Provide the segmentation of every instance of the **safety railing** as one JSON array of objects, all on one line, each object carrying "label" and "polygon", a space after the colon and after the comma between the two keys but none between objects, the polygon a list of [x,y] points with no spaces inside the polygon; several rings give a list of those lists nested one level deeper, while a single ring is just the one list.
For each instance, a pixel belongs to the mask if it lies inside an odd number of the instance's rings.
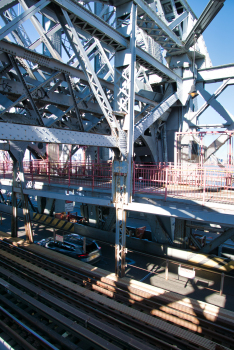
[{"label": "safety railing", "polygon": [[[137,192],[148,193],[154,194],[161,197],[166,201],[168,197],[185,198],[205,202],[207,201],[229,203],[234,203],[234,167],[221,168],[212,166],[202,167],[198,165],[174,167],[174,163],[160,163],[154,164],[150,164],[134,164],[133,169],[133,195]],[[24,162],[24,167],[25,177],[27,181],[32,181],[45,182],[51,184],[61,184],[69,186],[85,187],[93,189],[105,189],[110,190],[112,181],[112,163],[78,162],[64,162],[60,161],[54,162],[48,161],[34,160]],[[3,178],[12,178],[12,162],[0,162],[0,176]]]},{"label": "safety railing", "polygon": [[209,201],[228,202],[226,203],[234,202],[234,189],[233,185],[234,181],[234,170],[231,168],[227,169],[223,169],[212,167],[192,167],[194,168],[180,167],[174,168],[172,163],[165,165],[163,163],[159,165],[135,165],[134,172],[134,192],[152,193],[163,196],[166,201],[168,196],[187,198],[202,201]]},{"label": "safety railing", "polygon": [[39,181],[43,179],[47,179],[48,184],[65,184],[69,186],[75,185],[75,186],[96,188],[111,189],[112,168],[111,164],[107,163],[99,163],[91,162],[93,163],[79,162],[65,162],[59,161],[55,162],[47,161],[31,161],[29,162],[24,162],[24,171],[26,176],[28,180],[35,181]]},{"label": "safety railing", "polygon": [[12,177],[13,167],[13,163],[11,162],[1,161],[0,164],[0,173],[1,177],[5,179],[6,178]]}]

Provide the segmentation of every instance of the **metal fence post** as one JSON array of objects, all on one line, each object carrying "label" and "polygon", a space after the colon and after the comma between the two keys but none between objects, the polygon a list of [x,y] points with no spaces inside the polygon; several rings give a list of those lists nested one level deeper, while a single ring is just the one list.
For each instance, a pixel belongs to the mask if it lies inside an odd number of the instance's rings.
[{"label": "metal fence post", "polygon": [[168,168],[166,168],[166,173],[165,186],[165,202],[167,198],[167,189],[168,175]]},{"label": "metal fence post", "polygon": [[94,188],[94,174],[95,176],[94,169],[94,161],[92,164],[92,191]]},{"label": "metal fence post", "polygon": [[32,183],[33,181],[33,175],[34,167],[32,161],[30,161],[30,165],[31,179]]},{"label": "metal fence post", "polygon": [[225,277],[224,273],[221,274],[220,289],[220,296],[222,296],[223,292],[224,281],[224,277]]},{"label": "metal fence post", "polygon": [[165,275],[165,280],[168,280],[168,272],[169,262],[170,261],[166,260],[166,264]]},{"label": "metal fence post", "polygon": [[71,164],[69,161],[68,166],[68,180],[69,178],[68,183],[69,188],[70,186],[70,174],[71,168]]},{"label": "metal fence post", "polygon": [[135,162],[133,162],[133,196],[135,193],[135,169],[136,171],[135,166]]},{"label": "metal fence post", "polygon": [[203,206],[205,201],[206,186],[206,168],[204,168],[203,175]]},{"label": "metal fence post", "polygon": [[48,175],[49,185],[50,183],[50,160],[48,163]]}]

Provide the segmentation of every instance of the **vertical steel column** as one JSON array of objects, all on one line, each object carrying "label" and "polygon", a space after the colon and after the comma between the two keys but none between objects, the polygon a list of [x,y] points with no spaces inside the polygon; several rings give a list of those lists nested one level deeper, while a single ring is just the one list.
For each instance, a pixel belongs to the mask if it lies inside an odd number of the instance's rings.
[{"label": "vertical steel column", "polygon": [[124,277],[125,273],[126,236],[126,211],[123,210],[123,206],[126,202],[126,187],[127,169],[128,169],[126,161],[120,161],[114,160],[112,170],[113,172],[112,179],[112,185],[113,201],[116,207],[116,223],[115,246],[115,270],[116,276],[119,276],[121,271],[121,277]]},{"label": "vertical steel column", "polygon": [[178,151],[178,134],[179,133],[175,132],[175,141],[174,156],[174,166],[176,170],[177,167]]},{"label": "vertical steel column", "polygon": [[31,226],[30,214],[28,208],[28,196],[24,193],[25,183],[23,166],[23,162],[24,154],[28,144],[24,142],[10,142],[10,148],[9,153],[13,161],[13,172],[12,205],[12,226],[11,224],[12,232],[12,236],[17,238],[17,205],[16,194],[17,188],[19,189],[21,196],[22,205],[25,229],[27,240],[31,243],[33,242],[33,238]]},{"label": "vertical steel column", "polygon": [[[127,151],[125,159],[122,157],[121,161],[115,158],[113,164],[112,192],[114,201],[116,205],[116,226],[115,249],[115,272],[118,277],[121,271],[121,277],[124,277],[125,273],[126,235],[126,211],[123,210],[123,205],[132,201],[132,184],[133,162],[134,132],[134,120],[135,86],[135,66],[136,56],[135,52],[136,42],[136,17],[137,6],[132,2],[127,3],[116,7],[116,15],[117,27],[120,31],[125,30],[129,34],[130,40],[130,47],[120,54],[117,51],[115,58],[115,76],[114,107],[117,116],[121,118],[120,123],[121,132],[126,135]],[[125,139],[122,138],[121,143]]]},{"label": "vertical steel column", "polygon": [[127,147],[127,156],[128,168],[126,188],[126,199],[127,203],[132,202],[132,186],[133,164],[134,140],[134,121],[135,117],[134,113],[135,95],[135,81],[136,51],[135,53],[136,45],[136,29],[137,11],[137,7],[133,2],[132,4],[130,22],[131,29],[130,30],[130,49],[131,59],[129,79],[130,86],[129,87],[129,91],[128,114],[128,124]]},{"label": "vertical steel column", "polygon": [[121,216],[122,212],[121,209],[116,208],[116,224],[115,241],[115,274],[118,278],[119,274],[119,270],[120,252],[120,226]]},{"label": "vertical steel column", "polygon": [[201,149],[200,154],[200,165],[202,169],[203,166],[204,156],[203,141],[203,134],[201,134],[200,145]]},{"label": "vertical steel column", "polygon": [[23,193],[23,190],[25,186],[24,172],[23,169],[23,160],[20,160],[19,163],[19,173],[21,184],[20,188],[21,190],[21,197],[23,210],[24,224],[25,228],[26,238],[28,242],[33,243],[33,234],[32,230],[31,225],[30,213],[28,207],[28,195]]},{"label": "vertical steel column", "polygon": [[116,208],[116,225],[115,246],[115,273],[117,277],[120,274],[122,278],[123,277],[125,276],[125,266],[126,246],[126,211],[124,211],[121,204]]},{"label": "vertical steel column", "polygon": [[18,230],[17,213],[17,202],[16,193],[14,190],[17,185],[17,180],[16,182],[17,176],[17,168],[18,162],[15,160],[13,160],[13,173],[12,192],[12,207],[11,226],[11,237],[17,237]]},{"label": "vertical steel column", "polygon": [[225,277],[224,273],[221,274],[220,289],[220,296],[222,296],[223,292],[224,281],[224,277]]}]

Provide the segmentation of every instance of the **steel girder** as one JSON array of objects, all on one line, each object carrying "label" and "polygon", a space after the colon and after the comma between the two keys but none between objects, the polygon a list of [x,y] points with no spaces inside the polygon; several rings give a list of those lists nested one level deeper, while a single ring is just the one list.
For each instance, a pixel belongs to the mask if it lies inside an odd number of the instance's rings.
[{"label": "steel girder", "polygon": [[[229,86],[234,84],[234,79],[229,78],[224,80],[222,85],[215,91],[213,95],[211,95],[205,90],[201,86],[201,84],[198,84],[198,88],[199,94],[203,97],[206,102],[202,105],[198,111],[194,113],[191,120],[195,119],[197,120],[202,113],[210,106],[223,118],[225,119],[228,125],[226,131],[234,130],[234,116],[227,110],[216,100],[221,93]],[[230,135],[228,133],[224,134],[217,137],[214,141],[210,143],[205,152],[205,156],[204,160],[205,162],[213,155],[230,139]]]},{"label": "steel girder", "polygon": [[160,44],[168,53],[177,55],[186,51],[182,42],[178,37],[169,27],[166,23],[162,21],[158,15],[142,0],[135,0],[135,3],[139,6],[137,21],[138,26],[146,31],[155,41],[160,43]]},{"label": "steel girder", "polygon": [[0,30],[0,40],[1,40],[5,37],[21,24],[25,21],[30,18],[36,13],[40,11],[43,7],[47,6],[50,2],[49,0],[42,0],[35,6],[33,6],[28,9],[16,18],[14,19],[6,25]]},{"label": "steel girder", "polygon": [[198,38],[204,31],[217,14],[221,9],[224,5],[225,0],[210,0],[203,12],[189,34],[185,42],[185,46],[187,49],[193,45],[194,43],[194,34],[195,36],[195,33]]},{"label": "steel girder", "polygon": [[[183,41],[188,35],[189,25],[203,30],[206,24],[203,17],[194,25],[195,16],[191,12],[185,1],[175,0],[170,1],[171,7],[166,0],[154,1],[149,6],[143,0],[136,0],[119,5],[117,0],[112,2],[117,9],[111,8],[109,17],[107,3],[98,16],[93,13],[95,6],[86,5],[76,0],[19,0],[24,12],[16,17],[6,16],[4,11],[12,9],[4,0],[0,4],[4,10],[0,13],[5,19],[5,25],[0,31],[0,49],[0,74],[2,78],[0,85],[0,123],[0,138],[6,140],[26,141],[50,143],[72,144],[74,149],[79,145],[119,148],[120,152],[115,152],[112,182],[112,204],[116,210],[116,274],[119,274],[120,260],[122,276],[125,268],[126,210],[139,210],[139,204],[131,202],[132,169],[134,150],[134,143],[140,136],[145,138],[153,151],[155,143],[144,132],[154,129],[154,136],[159,129],[163,131],[164,161],[167,162],[167,117],[176,103],[179,108],[188,110],[194,107],[187,94],[193,76],[196,80],[196,72],[192,72],[190,45],[193,37],[189,35],[186,46]],[[30,20],[37,33],[37,38],[25,41],[19,33],[26,19]],[[212,105],[221,112],[221,108],[215,101],[220,91],[213,98],[199,85],[199,91],[205,98],[207,105]],[[46,29],[35,15],[38,11],[51,22]],[[59,30],[61,34],[62,51],[58,49],[54,42],[53,37]],[[42,55],[37,52],[41,43],[50,56]],[[168,65],[163,64],[161,51],[167,52]],[[232,128],[232,117],[222,109],[221,114],[225,115]],[[159,210],[147,205],[141,211]],[[183,114],[181,123],[177,128],[183,128],[185,117]],[[195,58],[203,59],[204,50],[200,54],[196,54]],[[203,71],[199,70],[198,79],[202,80]],[[9,42],[11,35],[18,45]],[[211,9],[209,19],[214,15]],[[8,1],[12,6],[15,2]],[[99,63],[95,70],[97,59]],[[199,113],[206,109],[206,105]],[[155,54],[158,48],[159,55]]]},{"label": "steel girder", "polygon": [[[67,12],[62,9],[63,16],[59,16],[62,26],[68,38],[69,42],[72,47],[75,54],[84,73],[85,73],[86,77],[95,97],[98,102],[100,107],[110,126],[112,132],[114,136],[117,136],[117,132],[119,131],[119,125],[114,115],[111,107],[106,95],[105,94],[98,78],[89,60],[89,58],[81,42],[75,29]],[[62,19],[65,18],[66,22]],[[67,21],[67,26],[65,25]]]},{"label": "steel girder", "polygon": [[114,104],[116,116],[121,116],[120,124],[120,134],[122,143],[126,143],[122,147],[126,147],[125,159],[121,161],[116,157],[114,158],[112,174],[112,196],[116,209],[116,221],[115,244],[115,272],[118,277],[121,269],[121,276],[124,277],[125,273],[126,235],[126,211],[123,210],[123,204],[128,203],[132,201],[132,187],[133,153],[134,123],[134,118],[135,90],[134,86],[136,73],[136,36],[137,6],[132,2],[116,8],[116,21],[119,26],[119,30],[126,30],[126,25],[130,33],[129,37],[130,41],[130,54],[127,50],[126,55],[131,57],[127,62],[123,61],[121,55],[116,54],[115,67],[115,79]]},{"label": "steel girder", "polygon": [[[38,44],[40,42],[45,41],[50,50],[50,52],[53,56],[57,58],[57,54],[54,49],[49,46],[51,46],[48,39],[49,36],[59,29],[60,29],[61,25],[57,25],[57,28],[52,28],[52,30],[45,32],[40,26],[37,22],[39,22],[34,18],[32,17],[31,19],[33,23],[40,35],[40,39],[35,43],[30,45],[31,49],[35,48]],[[21,0],[21,3],[24,8],[25,12],[19,16],[18,20],[22,22],[22,20],[29,17],[29,12],[31,11],[31,14],[34,14],[36,10],[34,9],[37,7],[41,4],[41,7],[47,4],[48,2],[43,1],[38,4],[31,6],[28,10],[28,8],[26,4],[23,0]],[[168,78],[167,74],[170,73],[172,79],[179,79],[179,77],[173,76],[172,72],[169,70],[164,66],[158,62],[157,66],[159,66],[160,67],[155,67],[154,70],[160,73],[158,74],[167,79],[169,79]],[[154,61],[151,57],[142,51],[143,50],[138,49],[139,53],[139,56],[142,61],[146,61],[148,66],[149,66],[153,67]],[[60,121],[62,117],[61,115],[65,115],[68,110],[66,109],[62,112],[64,113],[60,112],[58,117],[53,119],[53,123],[57,121]],[[13,21],[14,23],[9,23],[8,26],[12,28],[16,26],[14,24],[18,22],[16,17]],[[22,118],[22,122],[27,122],[27,118],[23,117]],[[120,40],[120,34],[118,33],[114,33],[118,36],[118,40]],[[51,127],[51,121],[48,122],[50,123],[45,122],[45,125],[50,125]],[[90,16],[90,12],[89,14],[83,7],[84,12]],[[14,104],[9,104],[10,108],[14,107]],[[15,104],[15,106],[16,104],[22,101],[18,100],[17,100]],[[128,43],[125,39],[125,44],[127,47]],[[42,58],[36,57],[39,58],[40,64],[42,63],[41,60]],[[5,79],[5,85],[3,83],[3,86],[8,85],[7,84]],[[45,102],[49,102],[47,101],[46,100],[47,96],[45,96]],[[51,107],[49,105],[48,110],[51,110]],[[21,65],[22,63],[22,57],[18,58],[20,59],[21,59]],[[36,115],[37,113],[40,120],[40,116],[37,111]],[[18,57],[20,56],[20,53],[18,53]],[[33,100],[31,99],[32,104],[33,104]],[[102,25],[106,26],[106,23]],[[108,42],[108,45],[110,45],[110,42]],[[39,92],[39,89],[35,90]],[[5,110],[5,113],[7,113],[7,110]],[[6,34],[6,29],[4,33]],[[34,12],[32,12],[33,8]],[[113,38],[113,34],[112,32],[112,36]],[[32,58],[32,56],[28,58]],[[146,56],[142,58],[142,56]],[[148,61],[152,61],[151,62],[147,62]],[[22,96],[23,100],[24,96]],[[15,52],[12,53],[16,54]],[[25,57],[24,54],[23,57]]]},{"label": "steel girder", "polygon": [[232,63],[233,64],[228,64],[224,65],[201,69],[198,70],[197,82],[207,83],[222,82],[222,81],[230,78],[234,78],[234,64]]},{"label": "steel girder", "polygon": [[[111,47],[116,51],[119,51],[128,48],[129,46],[128,34],[123,35],[116,30],[107,23],[103,21],[94,14],[86,9],[81,5],[70,0],[63,0],[63,2],[56,0],[52,0],[76,16],[73,20],[74,26],[79,28],[86,32],[90,35],[96,37],[100,41]],[[156,59],[149,54],[146,54],[144,51],[137,47],[136,50],[136,61],[151,71],[157,74],[167,81],[177,81],[181,82],[181,78],[176,74]],[[174,34],[169,28],[168,31]],[[144,5],[142,1],[142,6]],[[162,36],[164,35],[162,32]]]},{"label": "steel girder", "polygon": [[137,140],[145,131],[147,129],[157,120],[178,100],[178,96],[177,93],[175,93],[167,98],[163,101],[156,107],[146,114],[140,121],[135,124],[134,131],[134,140]]},{"label": "steel girder", "polygon": [[[85,129],[87,112],[92,113],[88,128],[92,133],[102,129],[103,115],[109,123],[112,134],[116,134],[117,139],[124,138],[120,130],[119,123],[113,114],[114,69],[108,60],[109,53],[112,58],[118,54],[118,60],[122,60],[122,65],[127,65],[132,56],[129,31],[129,24],[126,20],[121,29],[115,18],[117,14],[112,6],[107,20],[109,2],[104,6],[98,18],[93,12],[93,8],[78,1],[68,0],[59,1],[55,0],[18,0],[25,11],[17,17],[8,15],[6,24],[0,31],[2,37],[11,33],[18,46],[6,41],[0,41],[2,67],[0,69],[3,79],[0,85],[2,109],[0,113],[3,121],[15,123],[17,115],[18,123],[44,126],[52,128],[81,131]],[[182,75],[175,72],[166,66],[152,54],[152,40],[157,43],[170,55],[179,55],[188,52],[181,39],[186,35],[186,25],[188,13],[194,19],[196,18],[185,1],[173,0],[170,14],[167,3],[163,0],[147,5],[144,1],[134,0],[137,10],[137,27],[139,39],[136,40],[135,50],[137,67],[136,76],[142,88],[137,87],[135,98],[135,105],[139,106],[138,120],[135,126],[135,135],[139,136],[156,121],[176,102],[176,98],[184,88],[182,84]],[[169,99],[167,94],[163,97],[160,105],[152,99],[153,94],[148,79],[152,74],[157,74],[159,81],[164,84],[174,81],[177,85],[177,93],[171,94],[175,97]],[[29,17],[39,36],[37,40],[22,40],[20,34],[23,29],[23,22]],[[52,43],[50,37],[63,27],[62,42],[68,56],[64,62]],[[48,30],[42,26],[34,14],[39,11],[55,24]],[[99,71],[91,74],[90,87],[88,83],[93,60],[98,55],[102,66]],[[15,5],[16,1],[8,1],[2,0],[0,14],[4,15],[5,11],[14,11],[10,8]],[[52,57],[42,56],[35,51],[43,41]],[[62,9],[67,15],[65,22],[58,18],[56,11]],[[78,56],[76,52],[78,43],[82,54]],[[70,36],[69,31],[76,40],[75,47]],[[204,74],[203,70],[199,70],[198,79]],[[121,148],[122,141],[118,140],[117,147]],[[24,94],[20,95],[20,86]],[[165,101],[170,101],[169,108]],[[98,89],[94,88],[94,80]],[[122,154],[127,153],[122,148]],[[115,1],[111,4],[118,5]],[[63,33],[67,33],[66,39]],[[112,23],[108,22],[112,18]]]},{"label": "steel girder", "polygon": [[212,242],[205,245],[200,251],[202,253],[209,253],[213,250],[218,247],[222,244],[226,242],[228,239],[232,239],[232,238],[234,235],[234,228],[230,228],[226,230],[226,231],[216,238],[212,240]]},{"label": "steel girder", "polygon": [[96,146],[114,148],[118,148],[118,141],[116,137],[104,135],[86,133],[84,132],[80,132],[63,129],[55,129],[43,127],[24,125],[7,123],[1,122],[0,137],[1,140],[29,141],[36,142],[54,143],[63,144],[74,144]]}]

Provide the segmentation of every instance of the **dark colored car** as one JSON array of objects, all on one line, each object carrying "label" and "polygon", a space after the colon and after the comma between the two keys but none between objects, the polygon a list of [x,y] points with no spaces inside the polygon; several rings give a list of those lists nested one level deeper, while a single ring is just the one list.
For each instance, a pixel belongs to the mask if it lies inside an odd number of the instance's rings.
[{"label": "dark colored car", "polygon": [[[101,256],[101,249],[95,241],[86,238],[86,242],[84,240],[85,238],[77,234],[67,234],[63,236],[63,241],[54,240],[54,238],[50,237],[37,242],[40,245],[44,247],[52,250],[80,260],[84,262],[91,263],[95,263],[100,260]],[[86,243],[84,252],[84,241]]]}]

